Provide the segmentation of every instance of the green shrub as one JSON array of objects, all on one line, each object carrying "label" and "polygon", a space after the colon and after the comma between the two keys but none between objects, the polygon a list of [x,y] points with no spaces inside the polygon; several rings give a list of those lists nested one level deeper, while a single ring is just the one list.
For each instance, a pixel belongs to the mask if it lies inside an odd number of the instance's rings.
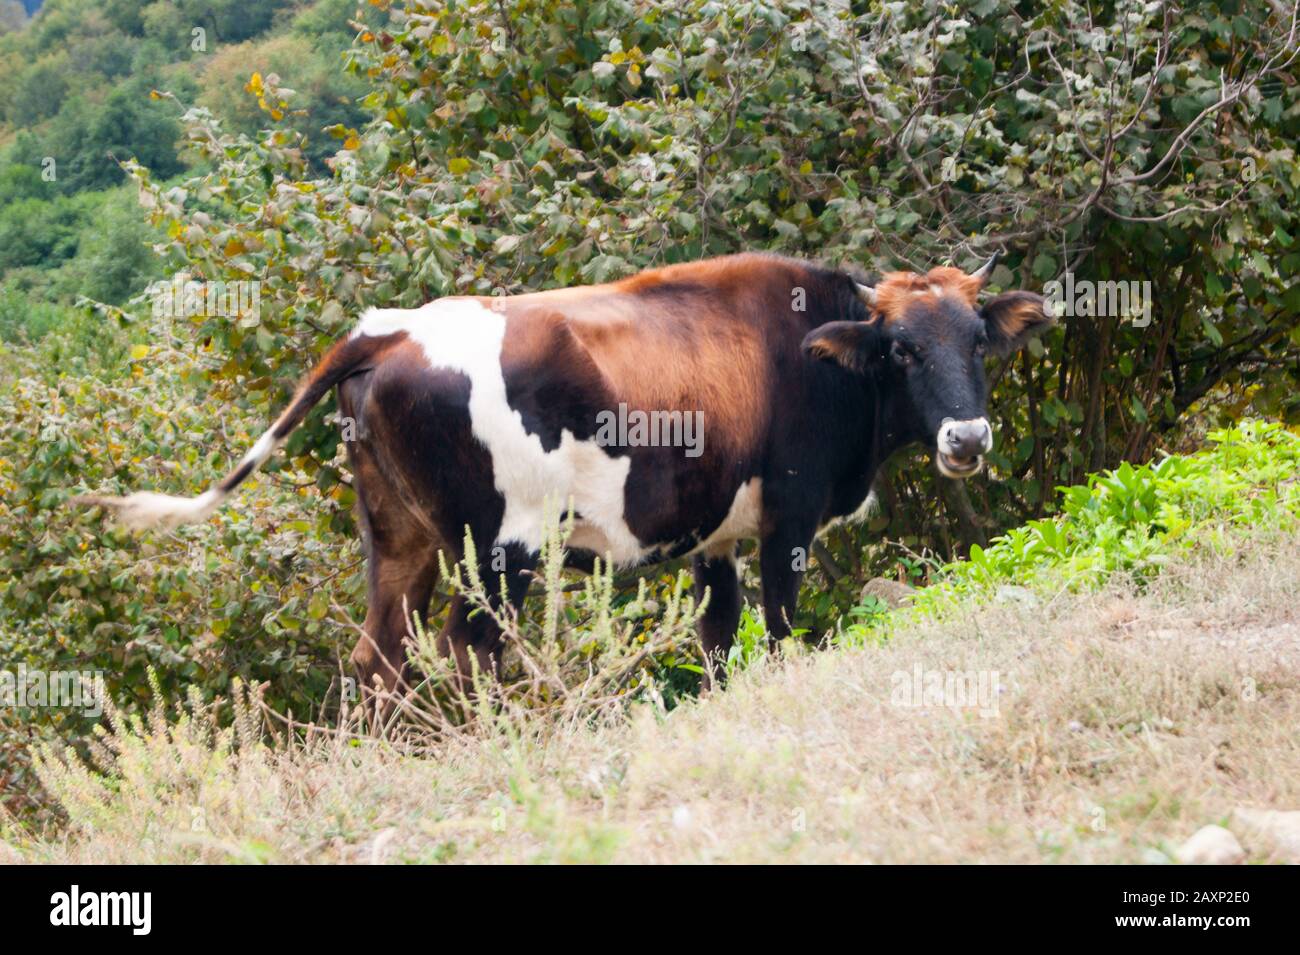
[{"label": "green shrub", "polygon": [[[268,701],[302,714],[324,701],[353,621],[334,604],[356,607],[364,590],[358,541],[337,529],[346,526],[351,490],[339,484],[329,496],[310,495],[311,478],[297,471],[264,475],[232,506],[201,526],[136,538],[93,513],[64,505],[78,491],[150,488],[193,494],[223,474],[231,463],[226,448],[239,455],[263,428],[235,411],[227,396],[203,393],[203,366],[158,344],[137,347],[126,374],[59,375],[57,367],[25,371],[0,391],[0,664],[0,668],[102,671],[109,691],[128,712],[149,700],[148,669],[156,670],[161,687],[173,698],[192,686],[206,699],[227,693],[233,676],[268,685]],[[24,734],[42,726],[67,741],[79,738],[91,722],[70,711],[44,707],[6,713]],[[22,774],[24,769],[7,761],[0,771]]]},{"label": "green shrub", "polygon": [[1118,571],[1139,579],[1156,572],[1171,558],[1194,547],[1213,546],[1230,529],[1263,528],[1287,533],[1300,526],[1300,437],[1279,423],[1245,421],[1231,428],[1210,432],[1208,448],[1189,455],[1170,455],[1138,467],[1129,464],[1089,477],[1086,484],[1059,489],[1062,497],[1058,516],[1031,521],[993,540],[987,548],[973,546],[969,559],[939,567],[933,585],[920,591],[911,599],[912,608],[931,613],[1004,585],[1031,586],[1043,581],[1075,587],[1094,587]]}]

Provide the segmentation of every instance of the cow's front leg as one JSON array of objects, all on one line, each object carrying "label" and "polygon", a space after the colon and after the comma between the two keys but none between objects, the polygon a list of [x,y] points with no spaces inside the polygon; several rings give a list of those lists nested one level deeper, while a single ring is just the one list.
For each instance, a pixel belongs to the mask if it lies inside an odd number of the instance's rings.
[{"label": "cow's front leg", "polygon": [[788,525],[776,529],[761,540],[760,565],[765,622],[770,646],[774,649],[779,641],[790,635],[793,629],[796,606],[803,575],[806,568],[813,531],[796,525]]},{"label": "cow's front leg", "polygon": [[738,626],[741,608],[741,599],[734,545],[729,553],[718,555],[699,555],[694,560],[694,586],[697,600],[703,600],[706,588],[709,594],[708,605],[698,625],[705,661],[702,688],[706,689],[725,682],[725,665]]}]

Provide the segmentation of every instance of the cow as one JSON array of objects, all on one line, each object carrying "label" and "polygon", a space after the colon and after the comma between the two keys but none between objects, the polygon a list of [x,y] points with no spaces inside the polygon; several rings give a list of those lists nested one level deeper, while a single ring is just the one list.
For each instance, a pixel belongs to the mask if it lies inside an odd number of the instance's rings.
[{"label": "cow", "polygon": [[[361,639],[350,658],[365,685],[395,689],[407,677],[404,644],[412,613],[425,614],[439,573],[439,552],[461,561],[468,533],[489,580],[505,580],[499,599],[521,605],[556,502],[574,515],[566,559],[580,568],[601,557],[621,569],[690,555],[697,594],[709,596],[699,624],[708,686],[730,649],[741,609],[736,548],[745,539],[758,539],[764,619],[773,642],[791,634],[805,556],[816,534],[838,520],[859,518],[869,511],[873,478],[889,455],[910,444],[927,446],[943,476],[961,479],[977,474],[994,440],[986,411],[985,355],[1007,355],[1052,324],[1041,295],[1015,290],[978,302],[994,261],[970,274],[951,267],[888,273],[873,287],[845,271],[771,254],[748,253],[656,268],[607,284],[496,297],[446,296],[417,309],[369,308],[310,373],[286,409],[223,481],[192,499],[149,493],[83,499],[112,509],[129,527],[172,526],[206,519],[266,461],[328,391],[337,387],[339,412],[355,433],[345,441],[368,566],[368,606]],[[502,639],[497,624],[456,596],[437,642],[464,681],[476,665],[500,676]],[[608,426],[616,409],[624,423],[634,412],[699,423],[689,447]]]}]

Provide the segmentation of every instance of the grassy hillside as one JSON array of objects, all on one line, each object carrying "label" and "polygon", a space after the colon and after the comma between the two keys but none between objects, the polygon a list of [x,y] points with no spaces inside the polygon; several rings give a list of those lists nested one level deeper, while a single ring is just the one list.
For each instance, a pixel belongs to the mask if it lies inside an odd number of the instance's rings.
[{"label": "grassy hillside", "polygon": [[[871,610],[869,624],[849,624],[832,650],[754,654],[735,668],[728,690],[669,709],[650,691],[630,705],[604,709],[524,708],[504,699],[481,707],[471,723],[374,738],[331,727],[288,726],[281,717],[238,704],[233,727],[222,731],[200,704],[143,721],[118,719],[95,771],[71,756],[44,755],[40,772],[67,823],[35,835],[9,828],[9,855],[31,861],[303,862],[578,861],[1167,862],[1201,825],[1233,821],[1235,809],[1300,805],[1300,614],[1292,595],[1300,570],[1300,439],[1276,426],[1247,425],[1221,435],[1207,452],[1106,475],[1067,493],[1070,509],[1053,524],[1010,534],[970,563],[954,564],[909,610]],[[1236,825],[1250,859],[1281,859],[1273,842]],[[1056,543],[1049,549],[1022,546],[1032,533]],[[279,742],[267,744],[262,721]]]}]

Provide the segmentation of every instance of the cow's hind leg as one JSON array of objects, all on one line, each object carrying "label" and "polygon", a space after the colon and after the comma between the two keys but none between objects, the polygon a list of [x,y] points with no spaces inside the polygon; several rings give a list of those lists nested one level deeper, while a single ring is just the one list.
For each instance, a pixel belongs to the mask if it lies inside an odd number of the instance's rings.
[{"label": "cow's hind leg", "polygon": [[352,424],[355,434],[345,436],[358,501],[357,515],[367,558],[368,601],[363,633],[349,658],[367,693],[378,687],[391,692],[406,682],[408,671],[404,642],[413,629],[412,615],[425,616],[439,573],[437,536],[432,521],[421,516],[421,507],[400,479],[394,480],[392,466],[384,468],[378,449],[384,444],[371,435],[374,413],[369,398],[374,376],[370,372],[342,382],[339,389],[340,413]]},{"label": "cow's hind leg", "polygon": [[[492,615],[476,609],[464,595],[458,595],[453,599],[448,618],[438,640],[439,651],[455,660],[459,691],[467,695],[473,692],[473,676],[476,670],[496,680],[500,680],[504,642],[501,628]],[[520,610],[536,563],[536,554],[528,553],[518,544],[491,547],[483,556],[479,571],[492,609],[499,612],[505,602],[516,610]]]},{"label": "cow's hind leg", "polygon": [[435,546],[427,545],[422,548],[414,545],[401,554],[386,553],[372,546],[368,570],[369,585],[368,608],[362,635],[351,655],[351,661],[367,691],[381,688],[391,692],[408,683],[409,667],[406,658],[404,642],[413,631],[412,615],[419,615],[423,623],[438,576],[437,552]]}]

